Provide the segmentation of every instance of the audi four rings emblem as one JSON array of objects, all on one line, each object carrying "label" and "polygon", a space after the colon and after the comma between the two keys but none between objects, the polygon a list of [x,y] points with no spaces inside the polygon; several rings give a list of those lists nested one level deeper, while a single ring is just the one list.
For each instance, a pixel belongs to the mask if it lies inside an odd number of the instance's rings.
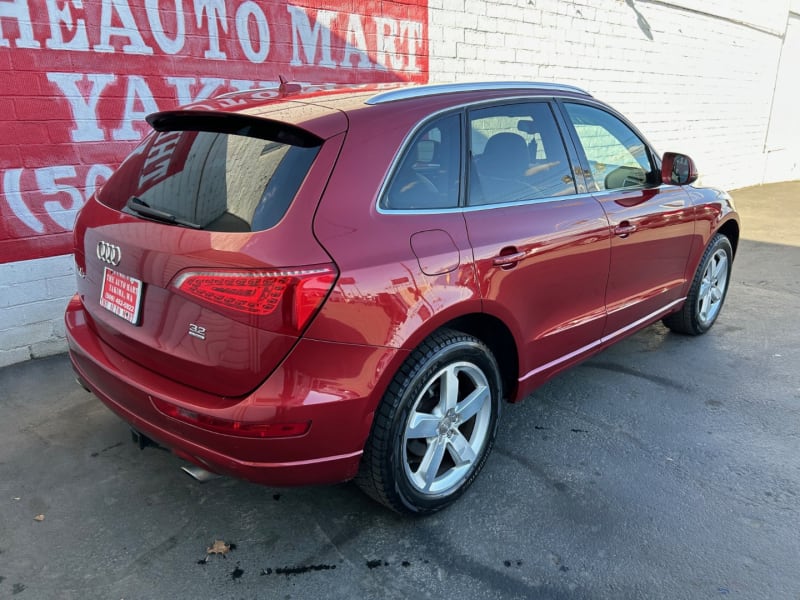
[{"label": "audi four rings emblem", "polygon": [[113,266],[117,266],[121,260],[121,250],[119,246],[103,241],[97,243],[96,254],[100,260]]}]

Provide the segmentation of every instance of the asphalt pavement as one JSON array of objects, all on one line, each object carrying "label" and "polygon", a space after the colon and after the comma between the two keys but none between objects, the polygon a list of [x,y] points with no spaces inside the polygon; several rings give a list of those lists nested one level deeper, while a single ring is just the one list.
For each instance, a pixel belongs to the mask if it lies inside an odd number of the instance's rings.
[{"label": "asphalt pavement", "polygon": [[[465,600],[475,598],[700,599],[711,598],[800,600],[800,182],[743,189],[733,194],[743,218],[743,231],[726,306],[712,331],[698,338],[679,337],[656,324],[554,379],[521,404],[505,406],[495,450],[471,490],[448,510],[422,520],[397,516],[369,500],[353,484],[276,490],[222,477],[200,485],[179,469],[185,463],[165,451],[133,445],[127,426],[74,382],[65,354],[0,369],[0,598],[65,599],[297,599],[304,598],[381,599],[426,598]],[[217,540],[228,553],[207,554]]]}]

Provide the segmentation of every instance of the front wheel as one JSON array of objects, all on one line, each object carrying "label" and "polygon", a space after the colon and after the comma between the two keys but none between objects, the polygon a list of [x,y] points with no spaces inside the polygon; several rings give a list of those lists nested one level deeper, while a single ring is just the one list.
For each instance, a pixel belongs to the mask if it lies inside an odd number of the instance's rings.
[{"label": "front wheel", "polygon": [[494,442],[500,408],[500,379],[497,364],[489,349],[476,337],[450,330],[441,330],[430,337],[411,354],[394,378],[376,413],[371,433],[366,445],[356,483],[375,500],[398,512],[421,514],[434,512],[450,504],[462,494],[481,470]]},{"label": "front wheel", "polygon": [[726,296],[730,278],[733,256],[731,244],[726,236],[718,233],[711,240],[701,260],[692,282],[690,290],[684,305],[680,311],[664,318],[663,323],[673,331],[690,335],[699,335],[706,332],[715,322],[720,312]]}]

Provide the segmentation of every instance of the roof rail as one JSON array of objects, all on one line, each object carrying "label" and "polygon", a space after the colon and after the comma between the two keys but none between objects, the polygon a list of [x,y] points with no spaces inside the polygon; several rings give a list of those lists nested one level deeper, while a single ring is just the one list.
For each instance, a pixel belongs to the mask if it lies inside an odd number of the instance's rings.
[{"label": "roof rail", "polygon": [[376,94],[364,102],[369,105],[374,105],[406,99],[416,98],[439,94],[462,92],[502,90],[543,90],[569,92],[590,96],[589,92],[581,88],[570,85],[548,82],[514,81],[488,81],[486,82],[472,82],[425,85],[406,87]]}]

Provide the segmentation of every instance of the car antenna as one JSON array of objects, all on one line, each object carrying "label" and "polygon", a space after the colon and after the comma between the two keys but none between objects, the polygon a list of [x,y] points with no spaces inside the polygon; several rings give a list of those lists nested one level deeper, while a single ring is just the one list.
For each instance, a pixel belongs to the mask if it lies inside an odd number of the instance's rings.
[{"label": "car antenna", "polygon": [[279,75],[280,86],[279,87],[279,92],[281,96],[285,96],[301,92],[301,86],[297,83],[292,83],[287,80],[283,75]]}]

